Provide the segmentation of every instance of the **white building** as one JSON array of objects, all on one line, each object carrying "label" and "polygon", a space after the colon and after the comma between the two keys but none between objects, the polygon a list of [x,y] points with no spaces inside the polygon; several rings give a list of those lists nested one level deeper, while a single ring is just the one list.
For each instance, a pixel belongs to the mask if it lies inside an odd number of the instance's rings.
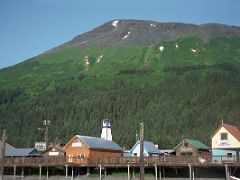
[{"label": "white building", "polygon": [[106,119],[102,120],[102,129],[101,138],[105,139],[106,140],[112,141],[111,126],[111,121],[109,119]]}]

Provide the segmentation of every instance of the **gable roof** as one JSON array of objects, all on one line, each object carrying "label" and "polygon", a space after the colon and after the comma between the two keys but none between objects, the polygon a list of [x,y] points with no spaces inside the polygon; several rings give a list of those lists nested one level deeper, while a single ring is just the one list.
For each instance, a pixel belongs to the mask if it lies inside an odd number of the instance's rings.
[{"label": "gable roof", "polygon": [[56,151],[60,152],[65,153],[65,148],[63,147],[56,146],[52,146],[50,147],[41,153],[44,154],[53,149],[53,148],[57,150]]},{"label": "gable roof", "polygon": [[8,157],[17,157],[32,156],[41,156],[39,152],[34,148],[18,148],[14,149],[11,149],[5,152],[5,156]]},{"label": "gable roof", "polygon": [[73,137],[65,146],[66,148],[72,140],[77,137],[79,139],[84,143],[91,149],[98,149],[109,150],[118,151],[122,151],[121,147],[113,141],[102,139],[104,138],[95,137],[85,136],[77,135]]},{"label": "gable roof", "polygon": [[[162,154],[160,150],[150,141],[144,141],[144,150],[149,154]],[[131,154],[135,148],[136,148],[139,143],[140,145],[140,141],[138,140],[135,144],[130,151]]]},{"label": "gable roof", "polygon": [[186,141],[190,143],[192,145],[198,149],[202,149],[205,150],[203,149],[208,150],[211,149],[206,145],[201,142],[201,141],[189,139],[186,139]]},{"label": "gable roof", "polygon": [[211,137],[212,139],[214,135],[219,131],[221,127],[223,127],[229,132],[238,140],[240,141],[240,127],[235,125],[233,125],[222,123],[213,134]]},{"label": "gable roof", "polygon": [[178,148],[182,143],[186,141],[187,142],[199,150],[201,149],[202,150],[209,150],[210,148],[206,145],[201,142],[201,141],[190,139],[185,139],[179,143],[174,149],[174,150]]}]

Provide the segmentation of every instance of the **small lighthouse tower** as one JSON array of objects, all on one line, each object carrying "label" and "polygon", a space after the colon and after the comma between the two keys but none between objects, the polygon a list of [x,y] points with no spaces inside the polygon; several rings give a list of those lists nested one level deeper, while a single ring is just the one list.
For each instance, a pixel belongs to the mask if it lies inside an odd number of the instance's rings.
[{"label": "small lighthouse tower", "polygon": [[111,126],[111,121],[109,119],[106,119],[102,120],[102,129],[101,138],[105,139],[106,140],[112,141]]}]

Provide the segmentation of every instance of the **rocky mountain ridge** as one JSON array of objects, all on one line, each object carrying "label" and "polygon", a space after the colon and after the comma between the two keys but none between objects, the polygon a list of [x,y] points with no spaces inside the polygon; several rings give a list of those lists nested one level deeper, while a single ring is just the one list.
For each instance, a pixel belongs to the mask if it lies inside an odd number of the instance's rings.
[{"label": "rocky mountain ridge", "polygon": [[137,45],[144,45],[155,42],[169,41],[173,41],[179,38],[192,37],[196,37],[202,40],[206,41],[212,38],[219,37],[227,37],[240,36],[240,27],[236,26],[231,26],[220,24],[213,23],[209,24],[196,25],[192,24],[176,23],[162,23],[153,21],[133,20],[113,20],[102,25],[88,32],[82,34],[75,37],[70,41],[50,50],[49,52],[56,51],[66,48],[72,47],[79,48],[102,47],[110,44],[116,47],[121,47],[132,44]]}]

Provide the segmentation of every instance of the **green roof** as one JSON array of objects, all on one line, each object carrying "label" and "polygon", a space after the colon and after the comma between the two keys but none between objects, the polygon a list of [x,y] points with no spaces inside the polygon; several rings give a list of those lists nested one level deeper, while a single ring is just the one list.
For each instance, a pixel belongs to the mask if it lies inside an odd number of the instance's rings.
[{"label": "green roof", "polygon": [[185,139],[187,142],[191,144],[198,149],[204,149],[209,150],[209,147],[204,144],[201,142],[197,140],[187,139]]}]

